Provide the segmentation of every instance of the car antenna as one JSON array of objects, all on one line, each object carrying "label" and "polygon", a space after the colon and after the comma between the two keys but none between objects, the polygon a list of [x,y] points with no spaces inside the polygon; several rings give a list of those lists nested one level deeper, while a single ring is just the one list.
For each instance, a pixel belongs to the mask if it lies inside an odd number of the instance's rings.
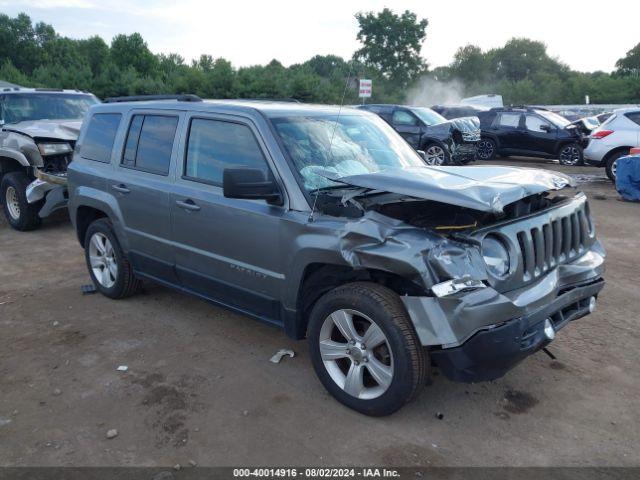
[{"label": "car antenna", "polygon": [[[333,128],[330,140],[329,149],[329,154],[333,160],[332,144],[333,144],[335,133],[337,128],[341,113],[343,107],[347,89],[350,83],[352,73],[353,65],[353,58],[349,63],[349,70],[347,79],[345,83],[340,104],[336,118]],[[314,222],[314,217],[313,216],[315,212],[320,187],[318,186],[315,191],[314,202],[313,200],[312,209],[309,215],[308,220],[310,222]],[[325,159],[323,167],[326,168],[327,163]]]}]

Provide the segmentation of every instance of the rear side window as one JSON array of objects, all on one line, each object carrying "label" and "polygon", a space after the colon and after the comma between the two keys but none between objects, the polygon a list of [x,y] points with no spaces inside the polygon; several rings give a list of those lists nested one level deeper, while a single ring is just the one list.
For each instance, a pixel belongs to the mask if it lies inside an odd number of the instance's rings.
[{"label": "rear side window", "polygon": [[80,155],[84,158],[105,163],[109,163],[111,158],[111,152],[114,144],[115,136],[121,120],[121,114],[117,113],[105,113],[103,114],[94,114],[91,118],[81,148]]},{"label": "rear side window", "polygon": [[222,121],[196,118],[191,121],[187,149],[184,176],[189,178],[219,185],[222,185],[223,172],[225,168],[245,167],[260,168],[266,168],[266,161],[254,135],[248,126],[237,123]]},{"label": "rear side window", "polygon": [[172,151],[178,122],[178,118],[173,116],[149,115],[134,115],[130,124],[121,165],[155,174],[168,175]]},{"label": "rear side window", "polygon": [[520,113],[504,113],[500,115],[499,124],[500,126],[507,127],[515,128],[519,126],[520,117]]},{"label": "rear side window", "polygon": [[626,114],[627,118],[628,118],[632,121],[638,125],[640,125],[640,112],[632,112]]}]

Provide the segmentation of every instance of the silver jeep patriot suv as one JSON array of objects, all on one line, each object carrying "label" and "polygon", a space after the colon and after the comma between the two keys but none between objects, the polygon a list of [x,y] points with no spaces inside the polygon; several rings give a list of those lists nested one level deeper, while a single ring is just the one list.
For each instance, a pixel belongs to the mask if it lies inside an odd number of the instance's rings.
[{"label": "silver jeep patriot suv", "polygon": [[586,196],[575,191],[569,177],[541,170],[487,166],[459,167],[430,167],[391,127],[375,115],[358,109],[258,101],[203,101],[193,95],[170,98],[120,98],[92,107],[84,121],[69,172],[69,208],[92,280],[101,293],[115,299],[135,294],[144,278],[167,285],[280,327],[294,339],[308,338],[314,370],[327,390],[343,404],[368,415],[385,415],[394,412],[417,395],[435,366],[451,379],[468,382],[498,378],[527,356],[545,347],[566,324],[592,312],[603,284],[604,250],[596,238]]}]

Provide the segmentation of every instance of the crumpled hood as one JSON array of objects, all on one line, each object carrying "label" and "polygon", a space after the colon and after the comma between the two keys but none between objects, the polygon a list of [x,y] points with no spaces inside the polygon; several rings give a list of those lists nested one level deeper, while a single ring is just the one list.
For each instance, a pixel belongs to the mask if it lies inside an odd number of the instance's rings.
[{"label": "crumpled hood", "polygon": [[561,189],[567,186],[576,186],[571,178],[562,174],[544,170],[515,167],[487,166],[458,166],[436,167],[425,166],[384,171],[376,173],[341,177],[337,181],[354,186],[404,195],[411,197],[435,201],[486,212],[501,213],[505,206],[526,197],[547,191]]},{"label": "crumpled hood", "polygon": [[457,130],[463,133],[479,133],[480,129],[480,123],[478,117],[462,117],[453,119],[440,123],[428,126],[426,130],[431,133],[436,132],[442,132],[451,133]]},{"label": "crumpled hood", "polygon": [[32,121],[26,121],[4,125],[2,129],[6,131],[10,131],[25,134],[32,138],[47,138],[72,141],[77,140],[81,128],[82,120],[34,120]]}]

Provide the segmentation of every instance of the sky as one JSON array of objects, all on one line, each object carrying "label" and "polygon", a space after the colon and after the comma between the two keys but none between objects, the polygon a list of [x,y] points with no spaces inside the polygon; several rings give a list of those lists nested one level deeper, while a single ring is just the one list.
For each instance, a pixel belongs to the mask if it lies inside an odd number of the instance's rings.
[{"label": "sky", "polygon": [[25,11],[34,20],[52,24],[60,34],[74,38],[85,38],[97,34],[109,42],[115,34],[140,32],[154,53],[178,53],[189,61],[204,53],[228,59],[236,66],[264,64],[275,58],[285,65],[302,62],[317,54],[336,54],[348,59],[359,46],[356,37],[358,27],[354,15],[360,11],[378,11],[387,6],[398,13],[408,9],[429,21],[422,54],[431,67],[450,64],[457,47],[472,43],[486,49],[502,46],[510,37],[525,37],[546,42],[550,54],[579,71],[614,70],[616,61],[640,41],[636,28],[629,28],[628,20],[634,0],[609,9],[601,0],[583,0],[579,2],[556,0],[513,1],[423,0],[319,0],[253,0],[137,0],[0,0],[0,12],[13,16]]}]

